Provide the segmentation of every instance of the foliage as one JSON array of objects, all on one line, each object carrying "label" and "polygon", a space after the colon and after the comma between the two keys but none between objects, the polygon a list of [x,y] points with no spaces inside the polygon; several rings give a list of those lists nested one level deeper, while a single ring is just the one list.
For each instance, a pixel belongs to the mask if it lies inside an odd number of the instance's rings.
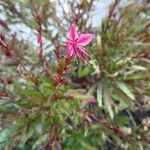
[{"label": "foliage", "polygon": [[[61,1],[37,0],[4,0],[0,0],[0,10],[6,19],[0,19],[0,23],[2,31],[0,34],[0,55],[1,59],[0,70],[0,113],[1,115],[0,148],[8,148],[25,150],[36,149],[64,149],[68,150],[81,149],[93,150],[98,149],[149,149],[150,144],[149,134],[150,120],[149,115],[150,97],[149,93],[150,87],[150,72],[149,64],[150,56],[149,52],[150,46],[150,41],[149,2],[137,2],[133,1],[123,6],[120,4],[120,0],[116,0],[110,5],[108,16],[102,21],[102,25],[97,28],[92,27],[90,21],[91,13],[93,10],[95,1],[83,0],[79,2],[75,1],[68,1],[67,4],[69,11],[65,10]],[[71,23],[76,24],[79,32],[93,32],[95,36],[94,41],[88,47],[88,51],[91,57],[86,66],[76,58],[72,59],[66,56],[65,38]],[[11,25],[21,24],[30,29],[38,41],[34,42],[24,39],[20,40],[18,34],[11,34]]]}]

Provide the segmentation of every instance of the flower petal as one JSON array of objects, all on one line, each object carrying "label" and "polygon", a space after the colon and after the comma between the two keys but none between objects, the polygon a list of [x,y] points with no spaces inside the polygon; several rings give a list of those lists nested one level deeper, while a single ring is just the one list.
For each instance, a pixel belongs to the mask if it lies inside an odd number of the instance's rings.
[{"label": "flower petal", "polygon": [[81,61],[85,64],[87,64],[89,55],[86,51],[86,49],[82,47],[77,47],[76,51],[77,55]]},{"label": "flower petal", "polygon": [[82,53],[88,57],[90,57],[87,51],[84,47],[80,46],[77,47],[79,52]]},{"label": "flower petal", "polygon": [[86,34],[81,34],[78,39],[77,41],[78,45],[86,46],[86,45],[90,43],[94,37],[93,34],[88,34],[90,33]]},{"label": "flower petal", "polygon": [[78,38],[78,35],[77,30],[74,24],[72,24],[70,28],[70,30],[68,34],[67,33],[67,38],[68,38],[74,41]]},{"label": "flower petal", "polygon": [[70,43],[68,42],[66,42],[67,51],[67,55],[70,57],[72,57],[74,54],[74,49]]}]

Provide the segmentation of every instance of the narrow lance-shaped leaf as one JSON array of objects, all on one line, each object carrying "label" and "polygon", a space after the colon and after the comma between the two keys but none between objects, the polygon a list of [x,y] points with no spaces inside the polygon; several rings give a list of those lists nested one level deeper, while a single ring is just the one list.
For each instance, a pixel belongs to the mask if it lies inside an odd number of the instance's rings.
[{"label": "narrow lance-shaped leaf", "polygon": [[130,90],[127,85],[122,82],[117,82],[117,86],[130,98],[133,100],[135,100],[135,96],[134,95]]},{"label": "narrow lance-shaped leaf", "polygon": [[97,99],[99,107],[102,107],[103,103],[102,105],[103,101],[103,92],[102,94],[103,90],[102,92],[102,87],[101,83],[98,84],[97,93]]},{"label": "narrow lance-shaped leaf", "polygon": [[46,133],[43,135],[33,144],[32,149],[33,150],[35,150],[38,146],[39,145],[46,141],[48,138],[48,133]]}]

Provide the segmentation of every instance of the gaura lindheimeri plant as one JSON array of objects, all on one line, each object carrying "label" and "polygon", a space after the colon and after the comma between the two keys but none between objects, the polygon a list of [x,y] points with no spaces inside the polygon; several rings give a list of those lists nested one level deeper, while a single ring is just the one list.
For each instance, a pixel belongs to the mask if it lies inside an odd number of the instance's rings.
[{"label": "gaura lindheimeri plant", "polygon": [[89,33],[83,34],[79,34],[78,35],[77,30],[74,24],[72,24],[70,28],[70,30],[68,34],[67,35],[68,40],[67,40],[66,44],[67,48],[67,55],[68,57],[72,57],[76,56],[85,64],[87,63],[89,55],[84,47],[85,46],[89,44],[92,40],[94,36],[92,36],[94,35]]}]

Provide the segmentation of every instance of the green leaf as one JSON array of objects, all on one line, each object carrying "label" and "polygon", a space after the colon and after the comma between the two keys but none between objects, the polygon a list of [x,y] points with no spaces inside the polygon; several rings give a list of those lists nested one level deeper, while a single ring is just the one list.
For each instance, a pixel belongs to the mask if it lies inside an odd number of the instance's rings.
[{"label": "green leaf", "polygon": [[136,80],[149,79],[150,75],[150,73],[142,72],[134,72],[133,74],[129,75],[126,77],[125,76],[125,80]]},{"label": "green leaf", "polygon": [[0,112],[14,112],[20,108],[20,106],[16,103],[18,102],[14,101],[10,100],[12,101],[6,101],[8,102],[5,101],[4,103],[4,101],[0,103]]},{"label": "green leaf", "polygon": [[88,75],[93,72],[94,72],[94,70],[93,65],[89,64],[86,66],[86,67],[81,64],[79,64],[78,73],[77,71],[78,77],[83,77]]},{"label": "green leaf", "polygon": [[131,108],[132,109],[134,105],[133,101],[121,90],[117,89],[114,89],[113,94],[111,96],[113,99],[118,101],[122,103],[120,105],[122,108],[123,109],[127,107]]},{"label": "green leaf", "polygon": [[135,100],[135,96],[134,95],[128,87],[127,85],[122,82],[117,82],[117,86],[130,98],[133,100]]},{"label": "green leaf", "polygon": [[19,130],[22,126],[16,125],[15,126],[11,126],[5,129],[0,132],[0,148],[4,147],[8,144],[11,139],[11,136]]},{"label": "green leaf", "polygon": [[129,117],[121,114],[117,114],[119,115],[115,115],[113,122],[113,124],[119,126],[123,126],[129,122]]},{"label": "green leaf", "polygon": [[104,93],[104,99],[105,105],[109,114],[112,120],[114,118],[114,114],[111,103],[112,100],[109,96],[106,90]]},{"label": "green leaf", "polygon": [[34,132],[34,128],[33,128],[28,131],[27,132],[27,128],[26,127],[23,133],[22,132],[23,135],[21,137],[21,141],[22,143],[26,143],[27,140],[32,137]]},{"label": "green leaf", "polygon": [[103,96],[102,93],[103,95],[102,91],[102,87],[101,83],[98,84],[97,93],[97,99],[99,107],[102,107],[103,100]]},{"label": "green leaf", "polygon": [[46,133],[43,135],[33,144],[32,149],[33,150],[37,148],[38,146],[39,145],[45,142],[48,138],[48,133]]},{"label": "green leaf", "polygon": [[7,144],[9,141],[9,137],[12,132],[12,128],[8,128],[4,129],[1,133],[0,131],[0,147],[4,147],[6,144],[7,146]]},{"label": "green leaf", "polygon": [[112,120],[114,117],[114,113],[112,108],[110,104],[105,105],[107,106],[107,109]]},{"label": "green leaf", "polygon": [[135,70],[141,71],[145,71],[147,69],[145,67],[137,65],[132,65],[132,68]]},{"label": "green leaf", "polygon": [[51,83],[49,82],[43,81],[43,82],[40,86],[40,90],[44,96],[47,96],[51,94],[54,90],[54,89]]}]

